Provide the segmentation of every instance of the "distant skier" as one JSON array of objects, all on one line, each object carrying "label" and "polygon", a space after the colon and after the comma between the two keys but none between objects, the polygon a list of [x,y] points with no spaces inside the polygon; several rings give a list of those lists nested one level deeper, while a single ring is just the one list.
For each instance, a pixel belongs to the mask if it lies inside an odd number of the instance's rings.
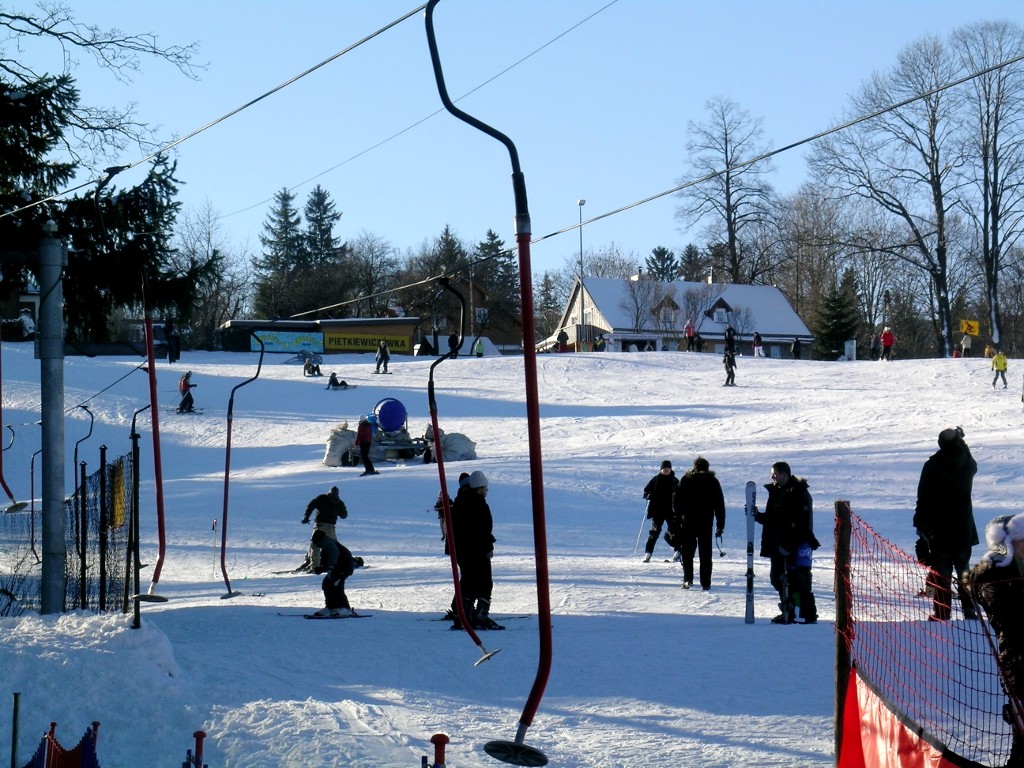
[{"label": "distant skier", "polygon": [[730,325],[725,329],[725,343],[726,351],[731,352],[735,355],[736,349],[736,333],[734,328]]},{"label": "distant skier", "polygon": [[723,386],[736,386],[735,381],[736,360],[735,355],[731,350],[727,348],[724,354],[723,361],[726,373],[726,380]]},{"label": "distant skier", "polygon": [[688,319],[684,327],[684,334],[686,338],[686,351],[691,352],[695,350],[695,328],[691,319]]},{"label": "distant skier", "polygon": [[755,357],[764,357],[763,348],[763,342],[762,337],[756,330],[753,335],[753,352]]},{"label": "distant skier", "polygon": [[373,434],[373,429],[366,415],[360,417],[355,440],[355,444],[359,449],[364,468],[364,472],[360,476],[375,475],[380,473],[375,469],[370,457],[370,450],[372,446]]},{"label": "distant skier", "polygon": [[887,361],[891,361],[892,357],[892,350],[895,342],[895,338],[890,326],[885,326],[879,337],[882,349],[881,355],[881,359]]},{"label": "distant skier", "polygon": [[996,350],[995,354],[992,359],[991,367],[996,373],[991,385],[994,389],[997,381],[1001,376],[1003,383],[1003,388],[1006,389],[1008,385],[1006,377],[1007,365],[1007,359],[1001,350]]},{"label": "distant skier", "polygon": [[385,340],[380,340],[375,357],[376,366],[375,373],[381,373],[381,366],[383,366],[383,373],[388,373],[388,364],[390,357],[390,351]]},{"label": "distant skier", "polygon": [[651,526],[645,548],[645,556],[643,562],[647,563],[651,560],[654,549],[663,527],[672,514],[672,500],[678,481],[672,469],[671,461],[664,460],[658,473],[645,486],[643,496],[648,502],[646,517],[651,520]]},{"label": "distant skier", "polygon": [[791,346],[791,350],[793,358],[797,360],[801,359],[802,345],[801,341],[798,337],[794,337]]},{"label": "distant skier", "polygon": [[181,400],[177,409],[177,413],[194,412],[194,398],[190,390],[198,385],[191,382],[192,372],[188,371],[180,378],[178,387]]}]

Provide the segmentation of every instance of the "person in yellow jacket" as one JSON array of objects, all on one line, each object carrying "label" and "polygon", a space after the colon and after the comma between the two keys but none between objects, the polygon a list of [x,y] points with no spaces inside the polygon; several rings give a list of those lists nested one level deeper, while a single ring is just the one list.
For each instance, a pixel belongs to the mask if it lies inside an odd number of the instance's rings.
[{"label": "person in yellow jacket", "polygon": [[991,386],[995,389],[997,380],[1001,377],[1003,382],[1003,388],[1007,388],[1006,369],[1007,371],[1007,359],[1000,349],[997,349],[995,354],[992,360],[991,367],[996,373]]}]

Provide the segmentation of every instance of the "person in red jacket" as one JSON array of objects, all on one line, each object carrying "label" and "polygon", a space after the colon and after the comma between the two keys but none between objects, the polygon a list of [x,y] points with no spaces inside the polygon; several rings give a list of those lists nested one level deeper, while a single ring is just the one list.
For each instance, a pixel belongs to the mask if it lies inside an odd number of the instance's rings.
[{"label": "person in red jacket", "polygon": [[882,346],[882,353],[881,358],[887,361],[891,360],[892,347],[893,347],[895,338],[889,326],[885,326],[879,338]]},{"label": "person in red jacket", "polygon": [[365,470],[360,476],[375,475],[380,473],[375,469],[370,458],[370,452],[373,434],[371,424],[366,416],[361,416],[357,430],[355,444],[360,450],[361,457]]}]

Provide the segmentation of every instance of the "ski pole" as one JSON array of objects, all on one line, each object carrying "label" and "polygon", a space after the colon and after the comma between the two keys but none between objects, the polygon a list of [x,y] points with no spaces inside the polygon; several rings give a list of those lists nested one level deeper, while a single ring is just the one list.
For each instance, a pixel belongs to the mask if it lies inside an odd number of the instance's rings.
[{"label": "ski pole", "polygon": [[647,515],[647,511],[648,507],[645,506],[644,513],[635,546],[633,556],[635,557],[637,553],[640,541],[642,537],[643,532],[646,525]]},{"label": "ski pole", "polygon": [[726,554],[723,549],[722,542],[722,535],[715,535],[715,542],[719,552],[719,557],[724,557]]},{"label": "ski pole", "polygon": [[217,541],[216,537],[217,519],[214,517],[212,524],[213,538],[212,542],[213,560],[213,576],[217,577]]}]

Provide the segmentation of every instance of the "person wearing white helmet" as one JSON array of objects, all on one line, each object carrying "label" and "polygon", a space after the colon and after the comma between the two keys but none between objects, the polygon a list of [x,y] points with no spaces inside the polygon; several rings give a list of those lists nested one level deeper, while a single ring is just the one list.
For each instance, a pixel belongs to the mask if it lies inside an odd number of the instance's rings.
[{"label": "person wearing white helmet", "polygon": [[1008,766],[1024,765],[1024,745],[1019,734],[1022,713],[1019,706],[1024,699],[1024,514],[999,516],[986,525],[987,552],[969,574],[968,579],[971,594],[983,606],[998,637],[998,659],[1006,691],[1016,699],[1016,703],[1008,702],[1004,707],[1004,719],[1010,723],[1016,722]]},{"label": "person wearing white helmet", "polygon": [[[486,498],[488,491],[488,479],[482,471],[478,470],[470,474],[467,487],[460,490],[451,509],[456,557],[460,571],[460,588],[464,613],[473,627],[480,630],[496,630],[505,629],[489,617],[493,586],[491,564],[495,540],[493,533],[493,519]],[[457,613],[452,628],[461,629],[462,625]]]}]

